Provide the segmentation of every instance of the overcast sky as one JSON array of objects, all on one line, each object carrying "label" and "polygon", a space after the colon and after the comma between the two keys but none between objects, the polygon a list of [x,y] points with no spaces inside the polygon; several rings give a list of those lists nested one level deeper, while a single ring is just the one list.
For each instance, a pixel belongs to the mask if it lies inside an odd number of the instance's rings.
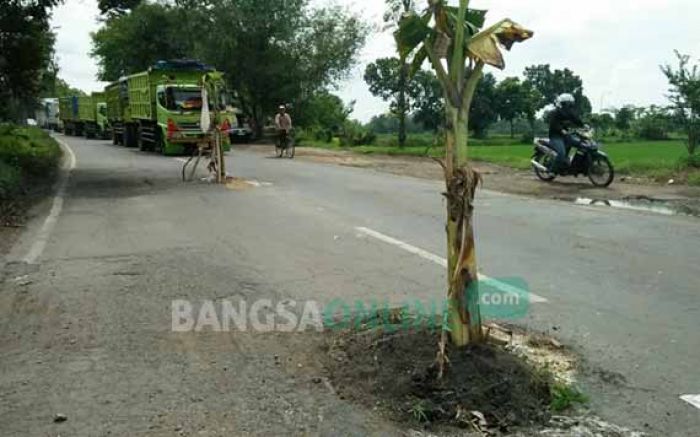
[{"label": "overcast sky", "polygon": [[[471,6],[490,9],[488,22],[508,17],[533,30],[536,36],[530,41],[515,46],[512,52],[506,54],[507,68],[502,72],[492,71],[500,77],[521,75],[525,67],[533,64],[548,63],[555,68],[569,67],[583,78],[586,92],[596,110],[628,103],[639,105],[664,104],[667,84],[659,69],[660,64],[674,61],[673,49],[677,49],[696,58],[700,57],[700,28],[697,24],[700,13],[700,3],[696,0],[472,0]],[[90,32],[99,28],[97,0],[68,0],[54,11],[53,23],[58,35],[56,49],[61,69],[60,76],[72,85],[88,91],[100,90],[104,85],[95,79],[97,68],[90,55]],[[392,56],[394,52],[393,40],[390,32],[372,34],[361,56],[361,64],[353,70],[351,78],[344,82],[338,92],[346,102],[356,100],[354,117],[366,122],[373,115],[386,111],[388,105],[370,94],[362,78],[365,65],[379,57]],[[339,4],[345,5],[379,27],[384,8],[382,0],[337,0]],[[319,5],[327,0],[315,0]]]}]

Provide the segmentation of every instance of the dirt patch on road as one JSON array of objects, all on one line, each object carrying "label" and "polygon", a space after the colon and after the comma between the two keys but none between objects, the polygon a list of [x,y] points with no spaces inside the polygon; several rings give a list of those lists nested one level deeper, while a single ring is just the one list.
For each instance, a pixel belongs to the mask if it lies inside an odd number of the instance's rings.
[{"label": "dirt patch on road", "polygon": [[[563,178],[550,183],[539,181],[532,172],[477,161],[474,166],[483,176],[483,188],[494,191],[562,200],[575,201],[580,198],[598,200],[627,200],[650,199],[655,202],[664,202],[670,204],[671,209],[678,209],[681,213],[700,216],[700,188],[683,185],[663,185],[648,179],[620,176],[610,188],[596,188],[585,178]],[[307,161],[369,169],[394,174],[433,180],[443,180],[442,168],[435,160],[425,157],[357,154],[346,150],[333,150],[298,147],[295,158]],[[242,148],[263,153],[269,152],[270,146],[258,145],[254,146],[242,146]]]},{"label": "dirt patch on road", "polygon": [[328,369],[331,381],[340,396],[382,411],[397,422],[425,425],[430,424],[431,428],[454,427],[483,432],[492,431],[504,432],[514,428],[546,425],[550,418],[548,407],[551,401],[551,386],[554,380],[550,375],[531,366],[526,361],[498,346],[482,345],[461,349],[449,348],[450,368],[443,380],[438,380],[435,362],[437,347],[437,335],[429,331],[391,333],[370,330],[355,332],[347,332],[333,337],[328,347]]}]

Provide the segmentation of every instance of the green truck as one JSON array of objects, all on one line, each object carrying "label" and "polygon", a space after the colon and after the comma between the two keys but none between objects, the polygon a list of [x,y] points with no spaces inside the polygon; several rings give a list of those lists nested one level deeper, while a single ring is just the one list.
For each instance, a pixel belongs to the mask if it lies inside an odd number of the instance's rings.
[{"label": "green truck", "polygon": [[64,133],[67,135],[83,135],[83,124],[79,121],[78,108],[78,96],[68,96],[59,98],[59,116],[63,126]]},{"label": "green truck", "polygon": [[[203,76],[214,72],[213,68],[195,61],[160,61],[146,71],[125,77],[107,86],[105,90],[107,106],[107,118],[113,128],[112,135],[113,143],[141,149],[157,151],[165,155],[175,155],[191,153],[201,144],[209,143],[213,140],[211,134],[203,132],[200,126],[201,113],[203,105],[201,84]],[[211,121],[220,129],[226,132],[224,144],[225,151],[230,148],[228,133],[237,123],[234,109],[224,94],[221,102],[209,102],[210,108],[217,103],[219,118]]]},{"label": "green truck", "polygon": [[64,97],[59,99],[59,111],[66,135],[84,136],[88,138],[107,138],[111,130],[106,115],[106,105],[104,93],[100,92],[96,92],[89,96],[74,96]]},{"label": "green truck", "polygon": [[84,133],[87,138],[97,138],[106,139],[111,136],[111,128],[107,118],[107,106],[104,92],[94,92],[91,96],[79,98],[79,116],[84,125]]}]

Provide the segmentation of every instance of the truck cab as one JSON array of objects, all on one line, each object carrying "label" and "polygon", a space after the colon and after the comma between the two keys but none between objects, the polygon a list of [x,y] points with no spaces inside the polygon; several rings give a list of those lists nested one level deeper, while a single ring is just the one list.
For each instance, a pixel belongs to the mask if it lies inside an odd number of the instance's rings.
[{"label": "truck cab", "polygon": [[[213,75],[221,76],[214,68],[196,61],[176,60],[174,61],[160,61],[146,71],[123,78],[107,87],[107,110],[114,129],[113,142],[131,147],[137,146],[142,150],[154,150],[166,155],[190,154],[195,152],[199,146],[210,146],[215,136],[211,131],[204,131],[201,125],[202,113],[204,106],[203,97],[204,78]],[[224,133],[222,143],[224,150],[230,149],[229,132],[235,121],[235,117],[229,105],[208,101],[211,117],[211,124],[220,132]],[[216,95],[223,94],[217,89]]]},{"label": "truck cab", "polygon": [[[208,135],[202,130],[201,119],[204,103],[202,97],[202,87],[196,83],[162,84],[156,87],[156,107],[158,124],[161,129],[165,150],[179,149],[178,144],[189,145],[183,152],[188,152],[192,145],[207,140]],[[222,130],[225,150],[230,149],[229,132],[238,125],[235,114],[236,110],[230,105],[231,99],[224,93],[220,102],[209,101],[208,105],[213,114],[216,105],[219,115],[218,121],[212,118],[211,122]]]},{"label": "truck cab", "polygon": [[180,84],[172,84],[160,85],[156,87],[156,98],[157,120],[166,142],[174,144],[190,144],[204,138],[200,125],[201,111],[203,107],[201,87],[194,83],[186,84]]}]

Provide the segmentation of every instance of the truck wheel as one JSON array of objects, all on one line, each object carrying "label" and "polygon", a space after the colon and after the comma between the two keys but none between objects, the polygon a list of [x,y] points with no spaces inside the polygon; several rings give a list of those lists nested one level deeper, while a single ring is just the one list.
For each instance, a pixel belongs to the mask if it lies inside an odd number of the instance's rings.
[{"label": "truck wheel", "polygon": [[133,148],[138,146],[138,131],[137,129],[132,127],[129,131],[129,143],[128,147],[132,147]]},{"label": "truck wheel", "polygon": [[165,143],[164,136],[161,130],[159,129],[158,131],[157,129],[154,150],[157,153],[164,155],[165,153]]},{"label": "truck wheel", "polygon": [[131,131],[130,127],[126,126],[125,126],[123,130],[123,145],[126,147],[132,147],[131,142],[132,142],[131,137]]},{"label": "truck wheel", "polygon": [[143,132],[141,128],[140,127],[137,131],[137,136],[136,140],[137,140],[138,149],[141,151],[147,151],[148,148],[146,143],[143,138]]}]

